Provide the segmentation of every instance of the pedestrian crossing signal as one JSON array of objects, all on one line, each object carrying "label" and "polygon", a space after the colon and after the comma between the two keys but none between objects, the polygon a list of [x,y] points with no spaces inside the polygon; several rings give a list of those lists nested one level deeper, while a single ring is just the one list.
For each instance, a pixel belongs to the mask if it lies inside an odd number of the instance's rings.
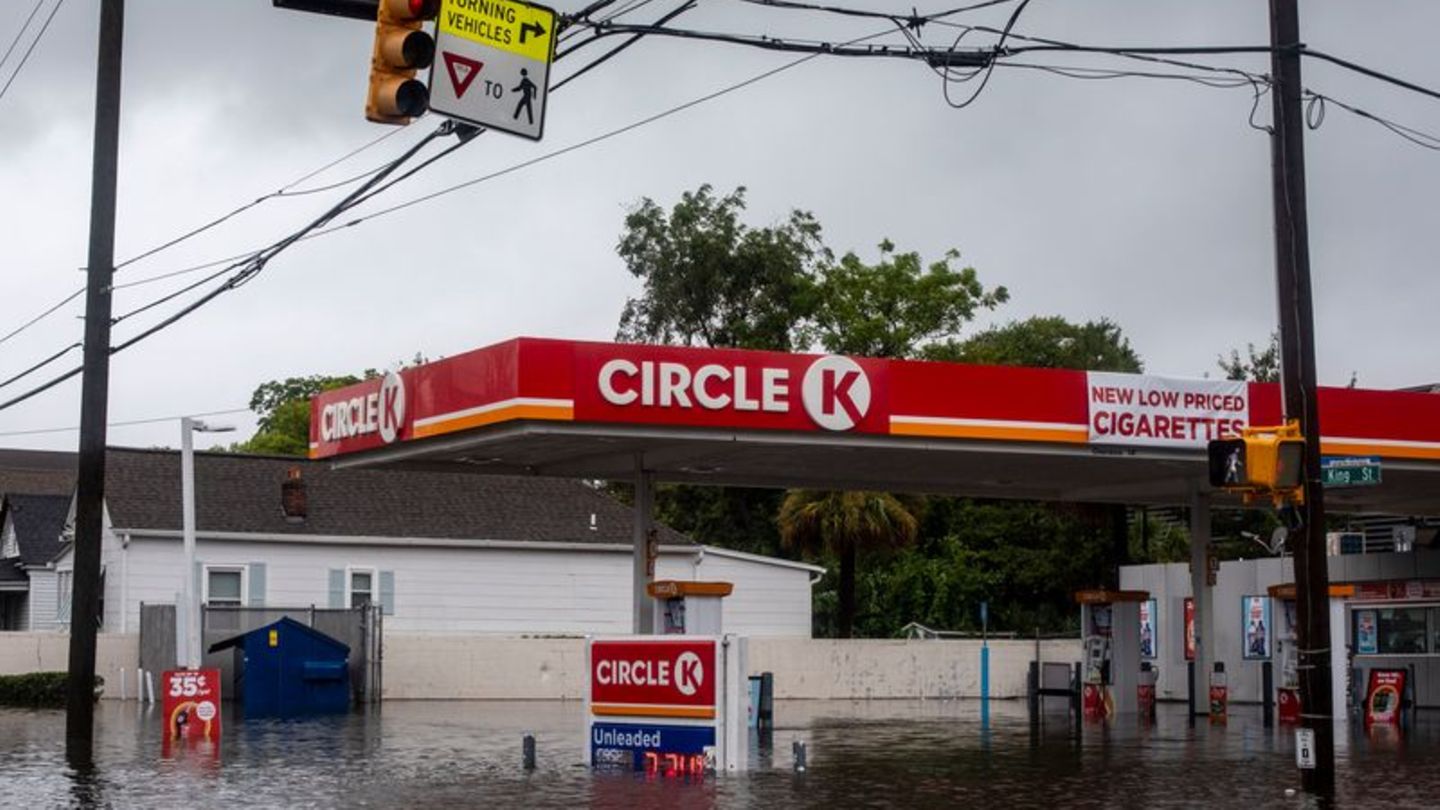
[{"label": "pedestrian crossing signal", "polygon": [[1245,428],[1241,437],[1209,441],[1208,448],[1209,483],[1214,487],[1256,494],[1269,494],[1279,499],[1297,503],[1303,501],[1303,489],[1305,458],[1305,442],[1294,422],[1279,427]]},{"label": "pedestrian crossing signal", "polygon": [[366,118],[373,122],[403,125],[428,111],[429,93],[425,83],[415,78],[417,70],[430,67],[435,55],[435,39],[422,29],[424,22],[435,18],[439,12],[440,0],[379,0],[376,27],[366,105]]}]

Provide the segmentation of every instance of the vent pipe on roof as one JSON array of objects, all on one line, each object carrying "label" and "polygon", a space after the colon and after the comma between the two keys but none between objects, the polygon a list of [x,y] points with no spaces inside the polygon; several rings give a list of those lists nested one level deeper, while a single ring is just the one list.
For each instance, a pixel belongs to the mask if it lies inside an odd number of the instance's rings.
[{"label": "vent pipe on roof", "polygon": [[281,501],[282,511],[288,523],[303,523],[307,516],[308,508],[306,486],[299,467],[291,467],[287,474],[287,478],[282,484]]}]

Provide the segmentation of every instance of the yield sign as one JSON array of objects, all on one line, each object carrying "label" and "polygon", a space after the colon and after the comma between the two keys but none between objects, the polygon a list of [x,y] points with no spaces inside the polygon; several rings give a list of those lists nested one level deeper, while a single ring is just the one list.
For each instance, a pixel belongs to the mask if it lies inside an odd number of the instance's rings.
[{"label": "yield sign", "polygon": [[480,71],[484,64],[477,60],[446,51],[442,55],[457,99],[461,98]]}]

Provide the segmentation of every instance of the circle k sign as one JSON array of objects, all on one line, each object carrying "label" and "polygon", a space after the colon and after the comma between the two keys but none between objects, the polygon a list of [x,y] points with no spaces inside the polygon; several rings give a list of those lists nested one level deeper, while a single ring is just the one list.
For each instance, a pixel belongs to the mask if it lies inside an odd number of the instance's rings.
[{"label": "circle k sign", "polygon": [[398,373],[391,371],[384,376],[379,393],[379,432],[382,439],[386,444],[394,442],[403,429],[405,414],[405,389],[403,380]]},{"label": "circle k sign", "polygon": [[850,430],[863,420],[871,405],[871,387],[867,375],[857,362],[847,357],[831,355],[816,359],[805,373],[801,386],[802,399],[806,412],[817,425],[828,430],[837,431]]}]

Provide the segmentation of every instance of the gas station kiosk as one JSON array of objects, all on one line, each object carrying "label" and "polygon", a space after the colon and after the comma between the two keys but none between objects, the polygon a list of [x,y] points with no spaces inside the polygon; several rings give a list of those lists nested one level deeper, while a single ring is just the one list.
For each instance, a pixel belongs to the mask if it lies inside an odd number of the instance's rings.
[{"label": "gas station kiosk", "polygon": [[647,592],[654,600],[653,606],[654,614],[653,626],[658,634],[720,635],[722,626],[722,599],[733,592],[733,583],[674,580],[659,580],[648,584]]},{"label": "gas station kiosk", "polygon": [[[1123,714],[1135,715],[1139,711],[1142,674],[1140,605],[1150,599],[1147,591],[1100,590],[1077,591],[1075,598],[1081,609],[1082,655],[1082,711],[1087,719],[1104,719]],[[1150,687],[1153,695],[1153,679]]]}]

